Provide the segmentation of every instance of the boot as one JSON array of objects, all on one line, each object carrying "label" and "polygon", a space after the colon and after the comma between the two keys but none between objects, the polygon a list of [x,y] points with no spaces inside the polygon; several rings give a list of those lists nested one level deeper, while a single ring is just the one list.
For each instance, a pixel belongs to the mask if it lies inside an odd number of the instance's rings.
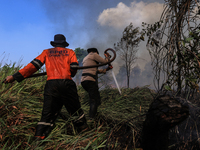
[{"label": "boot", "polygon": [[80,116],[77,120],[76,119],[73,123],[78,133],[83,132],[81,131],[85,131],[89,128],[88,127],[85,115],[83,114],[82,113],[81,118]]},{"label": "boot", "polygon": [[90,107],[89,116],[91,118],[95,118],[97,111],[98,105],[94,102],[92,103],[90,103]]}]

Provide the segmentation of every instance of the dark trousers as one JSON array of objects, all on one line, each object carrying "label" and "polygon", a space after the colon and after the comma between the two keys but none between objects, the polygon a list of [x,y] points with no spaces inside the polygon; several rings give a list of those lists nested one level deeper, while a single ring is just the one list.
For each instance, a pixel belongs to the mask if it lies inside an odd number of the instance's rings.
[{"label": "dark trousers", "polygon": [[86,124],[86,119],[84,115],[82,108],[81,110],[81,105],[79,101],[79,97],[77,93],[77,90],[76,85],[73,80],[63,79],[58,79],[54,80],[48,80],[46,83],[44,91],[44,101],[42,115],[41,119],[38,123],[36,130],[35,136],[46,137],[51,131],[53,125],[61,110],[63,106],[63,104],[71,116],[72,115],[77,116],[78,120],[74,121],[74,125],[78,127],[83,125]]},{"label": "dark trousers", "polygon": [[101,104],[101,100],[98,86],[98,83],[94,81],[84,81],[82,82],[81,83],[82,87],[88,92],[90,100],[89,98],[89,102],[90,106],[89,116],[90,118],[94,118],[97,112],[97,109],[100,104]]}]

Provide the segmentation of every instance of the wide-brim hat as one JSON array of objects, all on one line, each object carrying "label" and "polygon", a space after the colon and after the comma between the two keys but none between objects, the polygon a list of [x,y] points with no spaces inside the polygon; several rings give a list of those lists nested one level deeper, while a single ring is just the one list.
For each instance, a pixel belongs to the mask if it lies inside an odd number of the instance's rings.
[{"label": "wide-brim hat", "polygon": [[98,50],[95,48],[91,48],[87,49],[87,51],[88,53],[93,52],[97,52],[99,54]]},{"label": "wide-brim hat", "polygon": [[54,37],[54,41],[51,41],[50,44],[54,47],[58,45],[61,45],[65,47],[69,46],[69,43],[66,42],[66,39],[64,35],[60,34],[56,34]]}]

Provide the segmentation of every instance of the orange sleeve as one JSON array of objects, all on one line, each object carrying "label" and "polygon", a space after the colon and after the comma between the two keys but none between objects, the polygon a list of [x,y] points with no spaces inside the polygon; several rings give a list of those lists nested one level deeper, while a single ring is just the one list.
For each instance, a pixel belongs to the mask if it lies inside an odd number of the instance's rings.
[{"label": "orange sleeve", "polygon": [[19,73],[25,78],[31,75],[37,71],[37,68],[31,63],[30,63],[22,69],[19,70]]},{"label": "orange sleeve", "polygon": [[27,65],[23,68],[18,71],[18,72],[13,75],[14,79],[18,81],[19,82],[20,82],[27,77],[31,75],[41,68],[45,61],[45,51],[43,51],[43,53],[38,56]]}]

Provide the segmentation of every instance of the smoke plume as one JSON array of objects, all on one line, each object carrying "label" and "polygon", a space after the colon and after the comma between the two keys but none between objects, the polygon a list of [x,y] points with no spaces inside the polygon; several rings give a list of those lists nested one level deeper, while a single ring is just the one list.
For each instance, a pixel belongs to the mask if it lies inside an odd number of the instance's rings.
[{"label": "smoke plume", "polygon": [[[142,22],[151,23],[158,21],[163,10],[163,4],[158,2],[148,3],[142,1],[138,2],[135,1],[125,0],[122,2],[119,0],[112,1],[114,0],[101,1],[99,0],[86,0],[82,1],[76,0],[61,0],[57,1],[53,0],[49,0],[47,4],[45,0],[43,0],[44,7],[47,15],[48,15],[50,20],[55,24],[55,34],[59,33],[63,33],[69,43],[69,48],[75,49],[79,47],[85,49],[92,47],[96,47],[99,51],[101,56],[104,57],[103,54],[104,50],[108,48],[113,48],[114,44],[120,41],[124,28],[132,22],[135,27],[141,27]],[[150,59],[149,55],[146,49],[146,42],[141,42],[137,56],[140,58],[136,63],[141,70],[141,74],[147,74],[147,72],[143,72],[148,69],[145,66],[149,63]],[[123,63],[117,54],[117,59],[113,62],[114,70],[115,74],[118,74],[119,70]],[[147,71],[151,72],[150,70]]]}]

